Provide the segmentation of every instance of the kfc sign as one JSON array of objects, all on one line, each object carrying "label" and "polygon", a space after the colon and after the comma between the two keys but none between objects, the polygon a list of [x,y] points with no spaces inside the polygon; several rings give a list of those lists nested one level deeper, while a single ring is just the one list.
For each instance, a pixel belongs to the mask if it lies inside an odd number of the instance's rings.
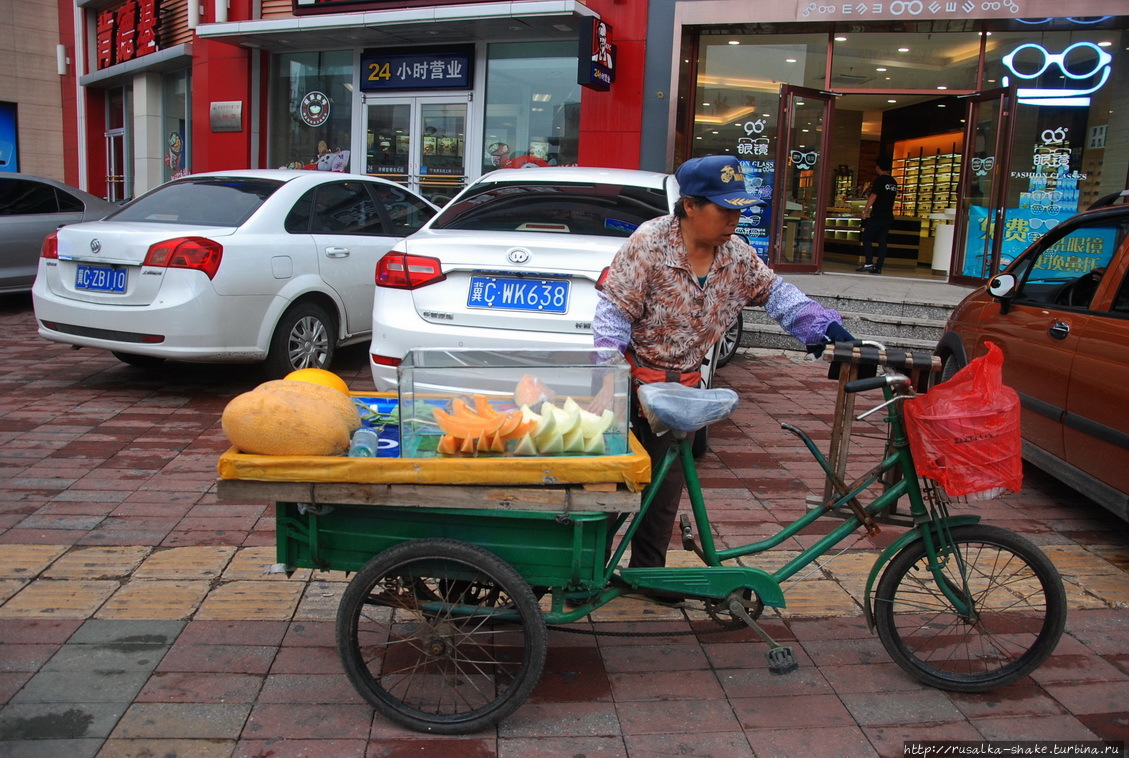
[{"label": "kfc sign", "polygon": [[109,9],[99,12],[96,18],[96,68],[101,69],[154,52],[159,48],[157,36],[159,23],[157,0],[128,0],[116,9]]}]

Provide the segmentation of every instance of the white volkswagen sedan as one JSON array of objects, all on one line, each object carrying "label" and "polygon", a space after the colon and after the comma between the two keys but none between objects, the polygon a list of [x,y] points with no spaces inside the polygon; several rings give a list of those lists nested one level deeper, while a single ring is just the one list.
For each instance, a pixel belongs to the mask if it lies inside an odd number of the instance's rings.
[{"label": "white volkswagen sedan", "polygon": [[125,363],[145,366],[167,359],[201,362],[263,362],[268,376],[277,378],[301,367],[329,367],[337,347],[367,340],[372,332],[373,273],[378,261],[394,245],[423,226],[438,211],[434,205],[394,183],[370,177],[320,171],[242,170],[194,175],[162,185],[100,221],[66,226],[45,239],[33,291],[33,303],[40,335],[56,342],[108,350]]},{"label": "white volkswagen sedan", "polygon": [[396,368],[411,348],[591,348],[591,324],[597,301],[596,282],[626,238],[644,221],[670,213],[678,196],[677,183],[671,175],[637,170],[549,167],[498,170],[487,174],[462,191],[421,230],[396,246],[377,263],[370,362],[375,387],[383,392],[397,388]]}]

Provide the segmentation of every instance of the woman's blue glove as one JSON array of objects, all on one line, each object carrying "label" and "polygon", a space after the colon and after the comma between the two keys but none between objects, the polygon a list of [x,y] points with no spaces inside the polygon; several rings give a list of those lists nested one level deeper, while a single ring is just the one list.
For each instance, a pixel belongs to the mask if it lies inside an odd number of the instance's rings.
[{"label": "woman's blue glove", "polygon": [[854,342],[856,338],[846,330],[841,323],[832,321],[828,326],[825,332],[825,340],[827,343],[848,342]]},{"label": "woman's blue glove", "polygon": [[826,329],[824,338],[819,344],[810,344],[806,346],[807,351],[817,357],[821,356],[824,349],[827,345],[839,342],[854,342],[856,338],[846,330],[840,322],[831,322]]}]

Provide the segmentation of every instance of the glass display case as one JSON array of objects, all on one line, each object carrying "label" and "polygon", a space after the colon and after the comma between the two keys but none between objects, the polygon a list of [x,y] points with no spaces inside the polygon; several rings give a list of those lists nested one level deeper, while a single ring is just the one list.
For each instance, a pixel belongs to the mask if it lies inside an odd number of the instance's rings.
[{"label": "glass display case", "polygon": [[542,350],[423,349],[410,351],[398,369],[401,457],[562,456],[621,455],[628,453],[629,364],[616,350]]}]

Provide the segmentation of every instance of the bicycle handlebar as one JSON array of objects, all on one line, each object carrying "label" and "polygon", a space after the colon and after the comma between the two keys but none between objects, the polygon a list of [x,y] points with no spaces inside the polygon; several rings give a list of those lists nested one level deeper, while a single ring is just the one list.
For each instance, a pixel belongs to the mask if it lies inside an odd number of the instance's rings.
[{"label": "bicycle handlebar", "polygon": [[908,384],[909,378],[901,374],[892,373],[884,375],[853,380],[844,384],[844,391],[847,393],[854,393],[876,389],[886,386],[897,387]]}]

